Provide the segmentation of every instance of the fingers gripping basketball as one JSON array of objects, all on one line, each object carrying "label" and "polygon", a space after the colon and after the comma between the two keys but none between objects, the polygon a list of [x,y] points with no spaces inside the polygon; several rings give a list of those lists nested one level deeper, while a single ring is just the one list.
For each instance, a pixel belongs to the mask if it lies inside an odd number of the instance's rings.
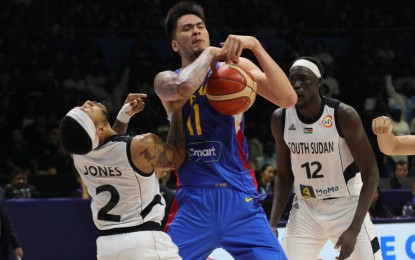
[{"label": "fingers gripping basketball", "polygon": [[210,75],[208,79],[206,90],[207,97],[211,106],[219,112],[228,115],[235,115],[246,111],[251,107],[255,100],[257,87],[255,80],[251,74],[240,67],[226,64],[221,66]]}]

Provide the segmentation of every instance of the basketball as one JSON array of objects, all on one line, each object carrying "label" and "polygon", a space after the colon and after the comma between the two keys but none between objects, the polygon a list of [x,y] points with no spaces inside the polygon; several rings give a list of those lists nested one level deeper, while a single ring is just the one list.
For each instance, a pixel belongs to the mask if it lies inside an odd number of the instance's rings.
[{"label": "basketball", "polygon": [[235,115],[246,111],[251,107],[255,100],[256,96],[257,85],[252,75],[240,67],[235,65],[226,64],[221,66],[210,75],[207,82],[206,90],[206,94],[210,104],[215,110],[223,114],[230,115]]}]

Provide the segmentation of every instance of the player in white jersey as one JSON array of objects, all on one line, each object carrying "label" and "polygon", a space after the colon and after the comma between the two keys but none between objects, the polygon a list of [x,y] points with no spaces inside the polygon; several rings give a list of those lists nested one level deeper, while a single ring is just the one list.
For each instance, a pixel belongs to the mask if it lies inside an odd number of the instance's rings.
[{"label": "player in white jersey", "polygon": [[277,144],[277,155],[278,167],[275,181],[273,206],[269,222],[278,236],[277,225],[292,190],[296,193],[282,242],[283,247],[289,260],[317,259],[322,248],[327,241],[331,240],[340,253],[338,259],[381,259],[382,255],[374,227],[368,214],[368,210],[378,183],[379,174],[374,154],[357,112],[351,107],[337,100],[324,97],[321,92],[322,78],[324,71],[322,64],[316,59],[311,57],[301,57],[294,62],[290,70],[289,79],[298,96],[298,100],[295,106],[287,109],[278,109],[273,113],[271,123],[272,132]]},{"label": "player in white jersey", "polygon": [[[100,103],[92,101],[86,101],[82,106],[73,108],[62,119],[60,125],[62,145],[71,153],[76,168],[87,188],[89,193],[92,198],[91,207],[94,223],[100,231],[100,235],[97,239],[97,259],[106,260],[120,259],[124,260],[143,259],[181,259],[178,253],[178,249],[169,236],[161,230],[161,222],[164,216],[165,202],[160,192],[158,180],[155,174],[155,167],[168,168],[177,168],[183,163],[185,156],[185,148],[184,133],[181,110],[185,100],[171,102],[172,112],[170,116],[171,121],[166,143],[157,136],[149,133],[132,137],[125,135],[119,135],[109,124],[107,107]],[[121,123],[127,124],[131,116],[144,108],[144,104],[141,98],[145,94],[130,94],[127,102],[121,110],[117,118]]]}]

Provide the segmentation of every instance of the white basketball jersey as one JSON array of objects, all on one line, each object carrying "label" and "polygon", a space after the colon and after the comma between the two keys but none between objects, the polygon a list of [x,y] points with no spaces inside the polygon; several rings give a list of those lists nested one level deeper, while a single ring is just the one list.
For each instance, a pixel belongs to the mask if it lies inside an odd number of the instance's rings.
[{"label": "white basketball jersey", "polygon": [[75,166],[87,188],[89,193],[92,198],[91,206],[94,222],[98,229],[103,230],[141,225],[145,222],[152,221],[160,223],[164,216],[165,202],[163,196],[160,194],[159,183],[154,172],[150,175],[145,175],[133,165],[130,153],[130,146],[132,137],[126,136],[113,136],[101,146],[85,155],[72,155]]},{"label": "white basketball jersey", "polygon": [[290,151],[292,168],[294,176],[294,191],[298,198],[315,198],[319,199],[340,197],[347,196],[359,196],[362,185],[361,175],[356,165],[344,138],[338,129],[336,118],[336,110],[341,101],[323,98],[324,103],[322,107],[320,116],[315,122],[306,122],[298,117],[295,106],[285,110],[284,125],[284,139]]}]

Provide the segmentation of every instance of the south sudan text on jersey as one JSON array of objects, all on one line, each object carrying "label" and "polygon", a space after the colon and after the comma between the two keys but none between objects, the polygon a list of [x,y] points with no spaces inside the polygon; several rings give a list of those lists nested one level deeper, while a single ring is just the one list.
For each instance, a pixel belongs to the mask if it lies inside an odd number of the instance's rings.
[{"label": "south sudan text on jersey", "polygon": [[325,154],[334,152],[334,143],[332,142],[290,142],[289,141],[288,146],[292,153],[297,154]]}]

